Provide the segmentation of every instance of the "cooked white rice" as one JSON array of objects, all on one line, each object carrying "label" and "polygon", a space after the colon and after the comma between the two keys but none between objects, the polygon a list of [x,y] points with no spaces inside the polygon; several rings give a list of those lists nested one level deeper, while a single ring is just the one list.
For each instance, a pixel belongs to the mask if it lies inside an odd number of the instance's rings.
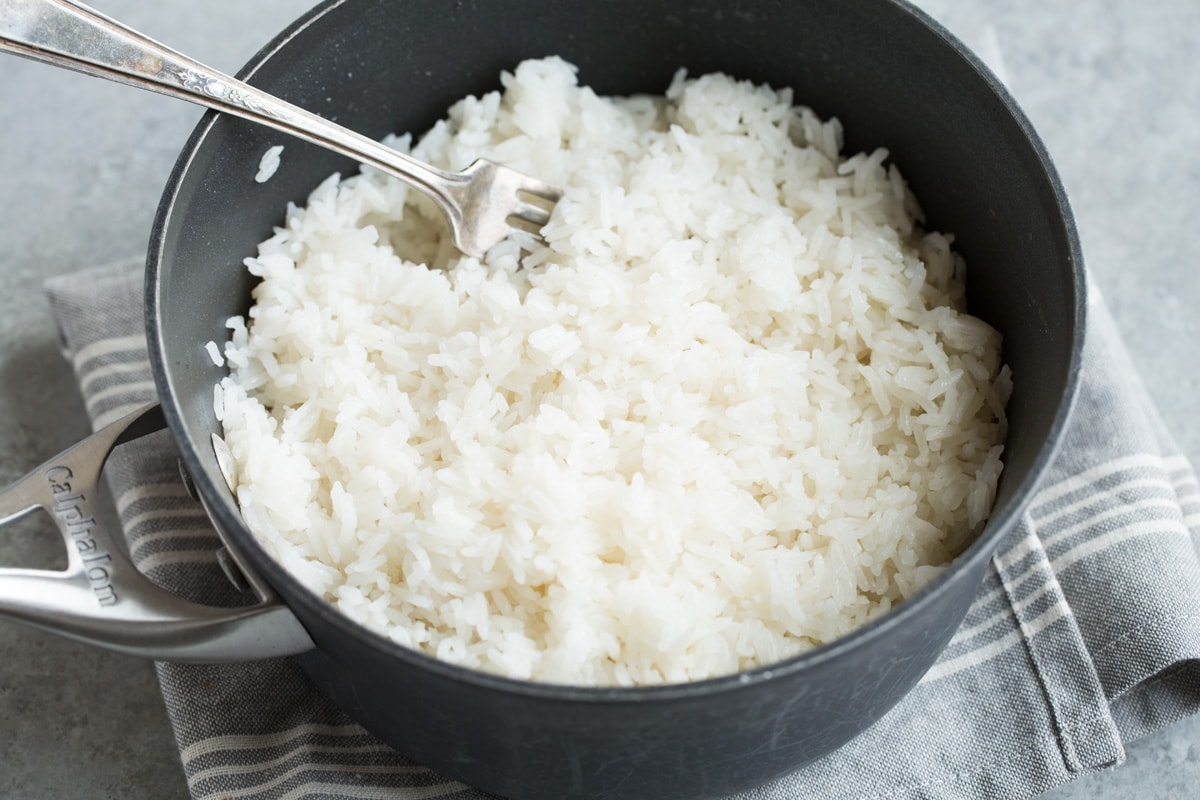
[{"label": "cooked white rice", "polygon": [[234,318],[218,406],[238,472],[237,496],[251,531],[308,587],[354,619],[404,645],[462,665],[520,678],[572,684],[626,685],[689,681],[773,662],[846,634],[924,587],[984,523],[998,477],[1010,380],[995,330],[963,312],[962,269],[946,235],[921,231],[919,207],[884,150],[841,158],[841,126],[793,104],[793,95],[714,74],[690,80],[681,71],[663,97],[602,98],[576,83],[574,68],[555,58],[524,63],[503,78],[504,92],[463,100],[411,150],[422,159],[453,168],[489,157],[567,189],[539,246],[523,259],[516,244],[499,245],[484,262],[453,255],[437,214],[417,192],[376,172],[325,181],[246,265],[261,278],[248,324]]},{"label": "cooked white rice", "polygon": [[280,166],[281,160],[281,155],[284,149],[283,145],[278,145],[270,147],[266,150],[260,160],[259,166],[254,180],[259,183],[264,183],[274,176]]}]

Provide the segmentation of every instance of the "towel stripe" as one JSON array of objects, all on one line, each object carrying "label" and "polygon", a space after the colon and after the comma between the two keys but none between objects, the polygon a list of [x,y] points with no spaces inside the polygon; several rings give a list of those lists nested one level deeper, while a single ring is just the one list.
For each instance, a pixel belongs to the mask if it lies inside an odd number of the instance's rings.
[{"label": "towel stripe", "polygon": [[168,519],[202,520],[205,528],[212,527],[207,524],[208,516],[203,507],[192,504],[188,507],[172,508],[151,510],[140,512],[123,521],[127,535],[139,540],[146,536],[138,536],[135,531],[138,527],[157,520]]},{"label": "towel stripe", "polygon": [[191,744],[181,750],[180,755],[182,761],[185,765],[202,756],[222,751],[264,749],[282,746],[305,736],[365,736],[363,728],[354,724],[332,725],[313,723],[306,723],[273,733],[253,735],[228,735],[206,738]]},{"label": "towel stripe", "polygon": [[[360,755],[394,755],[395,751],[383,744],[355,746],[338,746],[298,743],[282,756],[269,760],[226,764],[205,768],[194,773],[189,777],[194,784],[214,778],[258,772],[266,773],[300,757],[310,757],[316,754],[323,754],[349,756]],[[418,773],[428,772],[427,768],[414,764],[394,767],[391,771],[397,772]],[[313,762],[312,767],[323,768],[327,762]]]},{"label": "towel stripe", "polygon": [[100,413],[94,414],[93,419],[93,429],[97,431],[117,421],[140,408],[153,398],[143,398],[126,402]]},{"label": "towel stripe", "polygon": [[161,483],[147,483],[132,487],[121,494],[115,501],[116,509],[120,514],[124,514],[133,504],[146,500],[154,499],[176,501],[183,498],[191,498],[182,482],[176,481]]},{"label": "towel stripe", "polygon": [[1071,616],[1070,610],[1066,603],[1060,600],[1027,623],[1024,629],[1014,629],[987,645],[978,648],[962,655],[936,663],[922,679],[921,684],[937,681],[979,665],[999,656],[1009,649],[1021,643],[1027,636],[1031,637],[1044,630],[1057,621]]},{"label": "towel stripe", "polygon": [[1011,606],[994,613],[987,619],[968,627],[960,628],[953,637],[952,642],[958,643],[974,637],[1001,622],[1010,619],[1014,611],[1019,611],[1029,606],[1049,593],[1060,591],[1054,583],[1044,583],[1044,584]]},{"label": "towel stripe", "polygon": [[99,391],[89,396],[86,402],[89,408],[97,407],[114,397],[122,397],[136,393],[142,397],[141,404],[153,399],[156,386],[152,380],[140,380],[116,384]]},{"label": "towel stripe", "polygon": [[1164,478],[1134,477],[1124,482],[1098,489],[1095,494],[1088,495],[1076,501],[1058,508],[1052,512],[1042,515],[1034,515],[1040,529],[1046,529],[1061,518],[1074,514],[1092,505],[1101,503],[1122,504],[1126,502],[1122,494],[1128,494],[1135,489],[1159,489],[1165,495],[1175,496],[1174,487]]},{"label": "towel stripe", "polygon": [[300,800],[322,793],[343,800],[425,800],[447,796],[469,790],[464,784],[454,782],[438,784],[425,787],[405,787],[400,794],[395,788],[376,786],[358,786],[340,783],[310,782],[293,789],[280,796],[277,800]]},{"label": "towel stripe", "polygon": [[108,378],[121,377],[121,382],[127,382],[131,381],[130,374],[138,378],[151,372],[148,360],[140,359],[134,362],[124,363],[104,364],[92,368],[80,381],[80,386],[85,396],[89,394],[92,385]]},{"label": "towel stripe", "polygon": [[144,572],[165,566],[183,564],[208,565],[217,563],[216,551],[220,544],[215,541],[213,549],[201,550],[169,551],[149,555],[137,562],[137,567]]},{"label": "towel stripe", "polygon": [[[246,785],[236,790],[218,789],[200,794],[201,797],[223,800],[251,796],[273,789],[288,782],[297,776],[309,773],[350,773],[358,775],[412,775],[416,769],[425,774],[434,775],[429,770],[406,765],[315,764],[301,764],[277,776],[256,784]],[[439,797],[457,789],[465,788],[461,783],[445,781],[431,786],[405,787],[404,800]],[[193,783],[191,787],[194,794],[199,792]],[[396,797],[396,787],[391,790],[392,797]],[[291,790],[295,792],[304,786]],[[340,792],[342,785],[338,784]]]},{"label": "towel stripe", "polygon": [[145,334],[140,334],[101,339],[81,348],[73,355],[72,360],[78,374],[84,372],[84,365],[98,358],[119,353],[136,353],[141,361],[148,365],[148,359]]},{"label": "towel stripe", "polygon": [[1034,499],[1032,510],[1035,517],[1041,516],[1040,511],[1060,499],[1076,492],[1084,490],[1104,479],[1121,471],[1145,468],[1162,468],[1164,458],[1152,454],[1140,453],[1119,458],[1097,465],[1082,472],[1064,479],[1041,490]]},{"label": "towel stripe", "polygon": [[[1175,512],[1174,516],[1162,516],[1163,522],[1178,522],[1179,503],[1163,498],[1147,498],[1137,502],[1105,507],[1097,511],[1091,516],[1074,522],[1069,526],[1042,539],[1043,548],[1049,549],[1053,545],[1080,533],[1088,532],[1092,535],[1105,530],[1104,523],[1126,516],[1135,515],[1155,509],[1162,509]],[[1140,514],[1143,518],[1152,514]]]},{"label": "towel stripe", "polygon": [[1154,520],[1129,524],[1116,531],[1103,531],[1093,538],[1065,552],[1051,560],[1051,567],[1058,573],[1073,566],[1088,557],[1130,540],[1160,534],[1164,535],[1189,537],[1188,531],[1177,521],[1172,522]]},{"label": "towel stripe", "polygon": [[[155,556],[162,556],[168,553],[187,553],[201,552],[195,548],[210,542],[213,550],[220,548],[223,543],[212,527],[208,525],[191,529],[177,529],[149,534],[132,543],[130,548],[131,556],[139,566]],[[157,553],[146,552],[159,543],[162,548]],[[210,559],[204,559],[206,564]]]}]

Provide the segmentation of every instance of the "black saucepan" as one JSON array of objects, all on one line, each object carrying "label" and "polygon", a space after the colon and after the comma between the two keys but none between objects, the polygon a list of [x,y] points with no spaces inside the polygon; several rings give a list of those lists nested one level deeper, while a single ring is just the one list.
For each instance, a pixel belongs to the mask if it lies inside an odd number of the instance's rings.
[{"label": "black saucepan", "polygon": [[[263,50],[241,74],[252,83],[370,136],[427,129],[457,98],[498,88],[498,75],[525,58],[557,54],[579,66],[580,80],[606,95],[662,91],[681,65],[694,74],[718,70],[758,82],[794,87],[797,100],[844,122],[847,153],[885,145],[919,197],[933,228],[952,232],[968,264],[969,308],[1001,331],[1015,382],[1003,474],[992,518],[981,536],[926,590],[874,623],[805,655],[739,675],[681,685],[631,689],[572,688],[508,680],[448,665],[391,643],[340,616],[271,561],[245,528],[218,469],[209,437],[221,431],[212,411],[212,385],[222,375],[203,350],[206,342],[225,339],[225,319],[247,311],[252,282],[241,263],[280,221],[288,201],[301,202],[328,174],[356,169],[339,156],[290,140],[279,172],[264,185],[253,181],[261,156],[281,135],[235,119],[208,114],[188,141],[166,189],[152,236],[145,284],[149,347],[164,415],[211,517],[236,560],[263,581],[259,595],[282,598],[256,619],[271,623],[240,635],[261,643],[276,629],[295,631],[303,644],[274,648],[281,653],[315,646],[296,656],[315,682],[355,719],[410,758],[470,784],[515,798],[695,798],[718,796],[764,782],[831,752],[877,720],[919,680],[960,624],[994,549],[1019,518],[1062,433],[1074,393],[1083,325],[1083,274],[1077,239],[1062,188],[1037,137],[1011,99],[970,53],[922,14],[895,0],[692,0],[570,0],[559,2],[455,0],[335,0],[319,6]],[[158,621],[159,652],[192,659],[236,657],[254,647],[196,645],[177,616],[171,624]],[[118,625],[101,637],[82,630],[88,626],[0,608],[8,615],[135,653]],[[239,621],[212,623],[226,631]]]}]

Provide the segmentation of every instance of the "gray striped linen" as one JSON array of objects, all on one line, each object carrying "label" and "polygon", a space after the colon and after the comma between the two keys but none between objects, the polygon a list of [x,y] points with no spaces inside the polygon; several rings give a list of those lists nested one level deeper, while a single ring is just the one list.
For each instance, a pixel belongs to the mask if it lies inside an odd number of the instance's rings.
[{"label": "gray striped linen", "polygon": [[[1124,743],[1200,709],[1200,488],[1190,464],[1179,454],[1139,381],[1101,299],[1093,291],[1081,397],[1063,448],[1022,523],[1000,547],[965,621],[940,659],[911,694],[879,723],[837,752],[780,781],[743,795],[746,800],[793,798],[1016,798],[1033,796],[1086,771],[1121,763]],[[230,665],[158,664],[158,675],[190,789],[194,798],[481,798],[485,795],[410,763],[350,721],[315,689],[289,659]],[[148,576],[187,597],[217,605],[243,602],[226,582],[213,555],[218,543],[202,512],[181,486],[171,438],[162,433],[116,452],[107,475],[135,559]],[[143,338],[141,264],[124,263],[50,281],[46,288],[94,425],[100,427],[154,397]]]}]

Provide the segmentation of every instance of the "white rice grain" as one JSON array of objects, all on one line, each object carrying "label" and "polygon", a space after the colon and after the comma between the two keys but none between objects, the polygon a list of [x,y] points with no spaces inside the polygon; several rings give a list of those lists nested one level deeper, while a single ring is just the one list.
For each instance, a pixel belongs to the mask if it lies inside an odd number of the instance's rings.
[{"label": "white rice grain", "polygon": [[255,181],[259,183],[264,183],[271,179],[277,171],[281,163],[281,155],[284,149],[284,145],[278,145],[270,147],[266,150],[260,160],[258,170],[255,176]]},{"label": "white rice grain", "polygon": [[246,265],[260,279],[249,320],[232,319],[225,359],[231,371],[216,399],[238,468],[238,495],[247,523],[286,568],[342,612],[397,642],[466,666],[520,678],[589,686],[690,681],[769,663],[839,637],[897,605],[932,580],[984,523],[994,497],[1011,383],[995,330],[964,313],[961,263],[946,235],[924,232],[919,207],[884,150],[843,158],[841,125],[794,104],[791,94],[717,75],[676,76],[663,97],[602,98],[576,83],[572,66],[550,57],[503,75],[504,91],[462,101],[412,149],[419,158],[456,170],[481,157],[497,159],[567,190],[531,253],[506,242],[482,260],[453,256],[436,211],[413,191],[373,170],[325,181]]},{"label": "white rice grain", "polygon": [[222,367],[225,366],[225,362],[217,343],[210,341],[205,344],[205,350],[213,364],[218,367]]}]

